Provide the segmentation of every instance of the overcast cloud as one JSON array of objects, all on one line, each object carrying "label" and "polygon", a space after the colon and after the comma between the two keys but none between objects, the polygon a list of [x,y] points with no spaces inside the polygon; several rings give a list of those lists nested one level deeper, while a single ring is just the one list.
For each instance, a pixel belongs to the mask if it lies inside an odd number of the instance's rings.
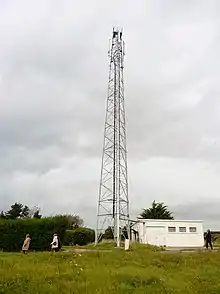
[{"label": "overcast cloud", "polygon": [[148,207],[153,200],[165,202],[175,213],[176,218],[204,219],[206,228],[220,229],[220,90],[219,86],[220,68],[220,2],[216,0],[205,1],[143,0],[115,0],[109,1],[93,0],[50,0],[0,1],[0,164],[0,208],[6,210],[15,200],[32,206],[39,205],[45,214],[64,213],[78,213],[85,219],[86,225],[94,226],[98,193],[108,74],[108,42],[114,25],[123,27],[126,46],[125,73],[125,92],[127,120],[130,196],[133,218],[143,207]]}]

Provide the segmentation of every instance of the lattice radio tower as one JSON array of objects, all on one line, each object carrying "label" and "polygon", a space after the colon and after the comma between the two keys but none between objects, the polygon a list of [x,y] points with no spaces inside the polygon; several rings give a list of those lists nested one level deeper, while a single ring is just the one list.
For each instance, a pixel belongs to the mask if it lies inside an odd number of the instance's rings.
[{"label": "lattice radio tower", "polygon": [[103,233],[108,226],[112,228],[117,247],[121,246],[120,245],[121,238],[124,234],[125,237],[130,239],[129,219],[128,179],[127,176],[127,159],[126,136],[125,116],[124,95],[124,79],[123,81],[124,57],[125,53],[124,48],[123,33],[121,29],[113,28],[112,38],[110,43],[109,56],[110,58],[107,105],[105,123],[102,161],[101,172],[101,176],[99,194],[97,219],[96,238],[96,245],[101,239]]}]

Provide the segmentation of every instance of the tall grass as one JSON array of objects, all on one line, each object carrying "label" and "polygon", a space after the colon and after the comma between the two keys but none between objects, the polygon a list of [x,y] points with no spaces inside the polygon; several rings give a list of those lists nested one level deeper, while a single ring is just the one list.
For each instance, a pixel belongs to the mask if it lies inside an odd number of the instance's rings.
[{"label": "tall grass", "polygon": [[0,293],[10,294],[23,293],[43,294],[50,293],[67,293],[82,294],[86,293],[93,294],[97,293],[102,294],[108,293],[115,294],[125,293],[128,294],[158,293],[163,294],[181,293],[185,294],[190,293],[204,293],[215,294],[220,293],[220,252],[180,253],[169,253],[162,251],[156,251],[150,247],[142,246],[137,246],[128,252],[113,248],[110,252],[100,251],[91,251],[80,254],[69,252],[62,252],[55,254],[47,252],[41,253],[29,253],[27,256],[20,253],[0,253]]}]

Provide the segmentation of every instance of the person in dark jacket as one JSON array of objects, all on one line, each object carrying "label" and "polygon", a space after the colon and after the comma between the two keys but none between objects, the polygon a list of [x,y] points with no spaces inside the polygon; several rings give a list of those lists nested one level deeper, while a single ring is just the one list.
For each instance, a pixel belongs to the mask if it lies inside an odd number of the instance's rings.
[{"label": "person in dark jacket", "polygon": [[206,246],[207,250],[209,245],[211,249],[213,249],[212,242],[212,237],[211,232],[208,228],[205,238],[206,242]]}]

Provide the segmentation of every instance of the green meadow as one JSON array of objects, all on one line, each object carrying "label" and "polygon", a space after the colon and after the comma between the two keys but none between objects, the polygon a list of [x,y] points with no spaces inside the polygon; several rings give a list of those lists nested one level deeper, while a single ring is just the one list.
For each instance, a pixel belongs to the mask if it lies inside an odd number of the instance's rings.
[{"label": "green meadow", "polygon": [[99,294],[112,293],[140,294],[147,293],[181,293],[185,294],[190,293],[220,293],[220,252],[213,252],[209,251],[199,252],[167,252],[153,247],[136,245],[128,251],[111,247],[111,245],[100,246],[98,251],[94,247],[88,246],[89,251],[76,252],[71,248],[65,248],[65,250],[58,253],[46,252],[31,252],[26,255],[19,253],[0,253],[0,293],[10,294],[23,293],[43,294],[56,293],[81,293]]}]

